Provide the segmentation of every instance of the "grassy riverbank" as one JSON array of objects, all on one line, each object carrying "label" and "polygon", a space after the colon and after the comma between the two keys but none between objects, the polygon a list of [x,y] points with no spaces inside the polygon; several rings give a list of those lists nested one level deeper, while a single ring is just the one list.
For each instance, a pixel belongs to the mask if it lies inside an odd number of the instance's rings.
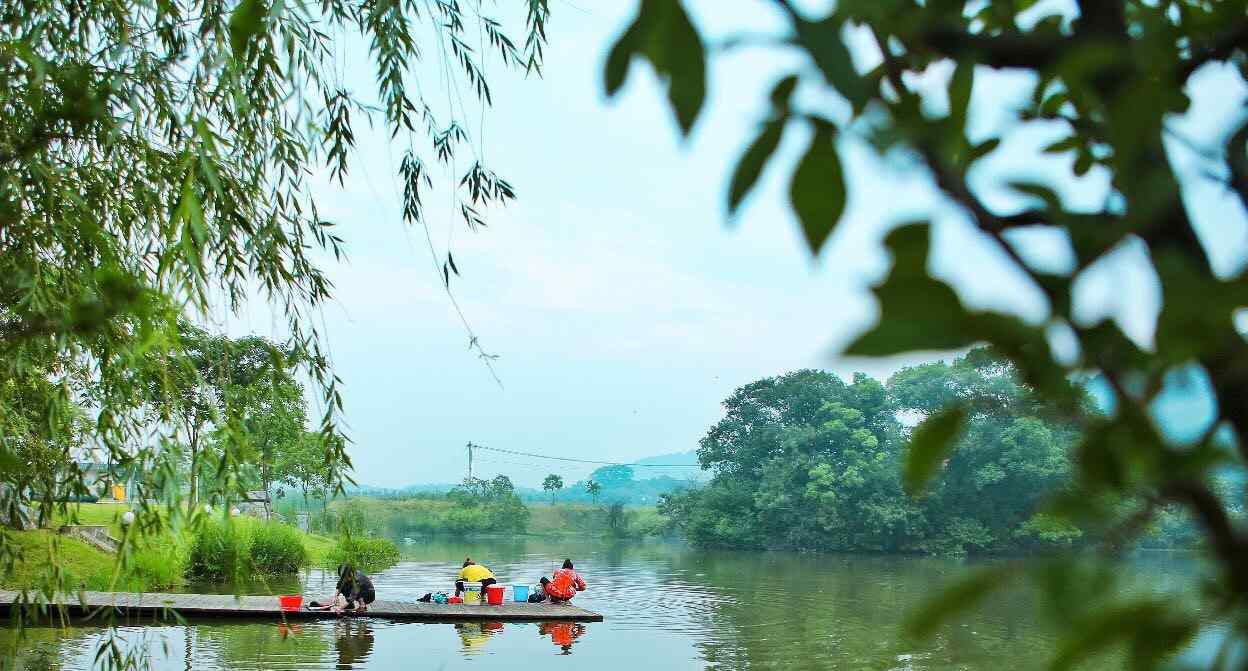
[{"label": "grassy riverbank", "polygon": [[342,561],[375,566],[397,562],[398,548],[383,539],[352,537],[334,538],[324,535],[306,533],[293,526],[276,521],[266,522],[248,517],[235,518],[228,524],[218,518],[205,519],[195,527],[145,538],[134,544],[124,563],[116,556],[79,539],[57,533],[60,527],[70,523],[108,527],[111,536],[123,539],[125,530],[120,518],[129,507],[122,504],[79,504],[71,519],[55,519],[51,529],[7,532],[16,550],[13,569],[0,577],[0,586],[11,589],[36,588],[47,581],[52,556],[73,587],[91,590],[153,591],[175,589],[192,579],[228,583],[234,579],[289,574],[309,566],[331,566]]},{"label": "grassy riverbank", "polygon": [[326,512],[313,512],[313,527],[326,526],[334,528],[345,525],[354,530],[389,536],[483,533],[543,537],[607,537],[630,538],[662,535],[665,530],[664,520],[653,506],[635,507],[615,504],[553,503],[527,503],[523,515],[492,516],[488,508],[466,506],[448,497],[431,495],[404,499],[358,497],[332,502]]}]

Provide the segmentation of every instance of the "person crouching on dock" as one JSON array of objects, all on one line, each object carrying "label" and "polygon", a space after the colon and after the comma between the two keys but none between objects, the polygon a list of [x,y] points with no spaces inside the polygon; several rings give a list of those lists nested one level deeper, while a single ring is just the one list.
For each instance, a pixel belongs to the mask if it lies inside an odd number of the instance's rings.
[{"label": "person crouching on dock", "polygon": [[561,569],[555,571],[550,582],[545,585],[545,592],[550,598],[552,603],[568,603],[578,591],[585,591],[587,587],[585,582],[574,569],[571,559],[565,559]]},{"label": "person crouching on dock", "polygon": [[481,603],[485,602],[486,587],[497,583],[495,576],[487,567],[477,564],[470,558],[466,557],[455,585],[455,596],[461,596],[465,589],[465,583],[479,583],[481,587]]}]

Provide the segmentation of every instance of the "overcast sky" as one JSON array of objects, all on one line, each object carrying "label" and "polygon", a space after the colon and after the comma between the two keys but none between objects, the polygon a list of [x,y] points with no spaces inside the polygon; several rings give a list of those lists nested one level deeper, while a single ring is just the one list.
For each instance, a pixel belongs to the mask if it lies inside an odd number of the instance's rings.
[{"label": "overcast sky", "polygon": [[[329,265],[338,301],[322,313],[334,365],[345,384],[346,416],[358,482],[384,486],[457,481],[466,475],[466,442],[560,456],[625,461],[691,449],[721,413],[719,403],[741,384],[794,369],[818,365],[846,375],[857,369],[885,377],[902,362],[844,361],[835,355],[840,346],[875,320],[875,306],[867,288],[885,274],[889,260],[878,244],[890,226],[920,214],[937,220],[935,273],[952,281],[966,302],[1042,319],[1045,305],[930,187],[922,175],[903,165],[883,165],[859,144],[842,143],[851,191],[848,215],[818,260],[807,253],[786,200],[788,174],[807,137],[803,129],[788,133],[781,152],[734,225],[728,225],[724,202],[732,167],[754,130],[772,81],[804,63],[793,54],[751,50],[713,59],[707,105],[693,136],[683,142],[649,67],[635,66],[625,92],[615,101],[606,100],[600,78],[606,51],[636,10],[634,1],[554,0],[543,78],[527,78],[495,68],[492,79],[495,107],[483,119],[469,112],[476,151],[519,191],[516,203],[489,215],[489,228],[473,234],[454,216],[449,190],[429,204],[429,228],[438,255],[450,245],[463,277],[452,279],[456,297],[502,381],[501,389],[467,347],[468,337],[443,290],[423,230],[402,224],[397,169],[402,150],[358,121],[360,149],[345,187],[327,184],[317,192],[323,215],[340,223],[350,251],[347,262]],[[1149,342],[1160,293],[1139,249],[1128,245],[1077,285],[1079,315],[1088,320],[1112,314],[1142,343]],[[1240,269],[1247,229],[1240,205],[1214,186],[1192,177],[1186,194],[1221,272]],[[1070,159],[1031,160],[1030,148],[1058,136],[1042,131],[1015,137],[973,173],[976,186],[996,205],[1009,205],[996,186],[1011,178],[1059,174]],[[1181,124],[1196,139],[1217,140],[1245,99],[1239,79],[1209,67],[1199,75],[1192,118]],[[780,30],[782,24],[768,2],[705,0],[690,3],[699,26],[713,35]],[[1012,106],[1030,91],[1026,78],[980,73],[973,98],[973,130],[982,137],[1006,130]],[[590,469],[517,457],[481,457],[477,475],[509,474],[519,484],[534,485],[549,471],[575,481]],[[1058,270],[1072,261],[1062,240],[1034,232],[1025,235],[1026,253]],[[1095,172],[1063,190],[1068,203],[1094,209],[1104,197],[1105,177]],[[282,319],[256,309],[227,325],[231,331],[271,332]],[[353,66],[348,54],[344,71],[356,91],[370,88],[368,69]],[[805,101],[835,108],[837,102],[802,89]],[[439,85],[435,68],[421,86],[427,96]],[[937,70],[924,84],[939,89],[948,73]],[[455,171],[470,165],[466,151]]]}]

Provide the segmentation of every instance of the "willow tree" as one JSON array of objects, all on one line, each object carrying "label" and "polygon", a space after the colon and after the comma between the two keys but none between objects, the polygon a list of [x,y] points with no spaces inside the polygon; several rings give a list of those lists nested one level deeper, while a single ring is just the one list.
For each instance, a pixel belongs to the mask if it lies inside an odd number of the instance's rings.
[{"label": "willow tree", "polygon": [[[1192,581],[1182,598],[1159,594],[1132,597],[1112,588],[1118,571],[1063,559],[1034,571],[1068,637],[1054,658],[1060,668],[1115,643],[1123,643],[1134,667],[1152,667],[1191,640],[1204,620],[1222,647],[1210,664],[1230,668],[1248,637],[1248,543],[1242,490],[1233,498],[1219,496],[1218,477],[1243,479],[1248,466],[1248,345],[1233,319],[1248,303],[1248,279],[1243,272],[1217,273],[1197,226],[1194,211],[1184,202],[1180,167],[1166,143],[1196,144],[1173,124],[1189,108],[1188,86],[1197,72],[1212,66],[1237,82],[1241,113],[1218,130],[1219,144],[1194,147],[1202,167],[1191,178],[1213,180],[1248,206],[1248,114],[1242,113],[1243,80],[1248,79],[1248,4],[1241,0],[1077,0],[1070,2],[927,0],[838,0],[833,10],[810,15],[787,0],[773,0],[784,29],[725,41],[711,55],[738,49],[770,49],[798,54],[802,64],[759,95],[769,109],[732,171],[727,208],[736,211],[787,134],[799,129],[808,139],[802,156],[789,171],[789,198],[811,252],[817,254],[844,216],[848,190],[839,143],[857,141],[923,175],[1048,305],[1041,322],[968,306],[951,286],[929,274],[929,222],[904,222],[884,239],[893,260],[891,272],[874,290],[882,312],[879,322],[847,347],[847,354],[877,356],[989,344],[1011,361],[1029,385],[1050,402],[1066,407],[1080,430],[1073,487],[1052,504],[1053,512],[1113,539],[1106,548],[1127,545],[1163,507],[1180,506],[1199,523],[1216,578],[1205,586]],[[660,76],[682,132],[691,132],[705,101],[707,41],[678,0],[640,0],[640,13],[610,49],[604,76],[608,93],[620,91],[634,59],[646,60]],[[1076,318],[1074,285],[1108,254],[1127,245],[1143,246],[1160,283],[1162,303],[1153,344],[1131,339],[1112,321],[1083,322]],[[1068,157],[1066,175],[1009,175],[1012,200],[969,179],[970,171],[1010,136],[1056,129],[1062,133],[1041,152]],[[1209,380],[1217,415],[1201,435],[1183,441],[1168,440],[1152,417],[1152,405],[1175,370]],[[937,472],[967,420],[967,408],[956,403],[932,413],[916,428],[904,475],[916,493]],[[992,70],[1027,74],[1032,91],[1002,135],[986,135],[968,126],[971,94]],[[1018,570],[1010,565],[957,586],[919,615],[917,629],[928,632],[941,615],[967,607]],[[1023,228],[1041,229],[1068,242],[1075,263],[1060,271],[1030,263]],[[1115,396],[1110,414],[1079,413],[1070,378],[1086,374],[1103,376]],[[1063,184],[1094,170],[1110,179],[1101,207],[1081,208],[1062,198]],[[1063,357],[1055,355],[1049,333],[1068,343]]]},{"label": "willow tree", "polygon": [[[0,411],[0,477],[7,507],[21,507],[35,491],[18,482],[12,421],[36,418],[42,434],[56,434],[75,413],[92,421],[84,446],[103,449],[115,463],[151,466],[158,443],[185,439],[176,425],[145,421],[139,364],[155,359],[171,366],[181,351],[176,320],[262,302],[287,319],[288,345],[323,395],[322,434],[336,434],[342,399],[313,318],[332,293],[319,261],[342,257],[344,238],[322,214],[312,185],[319,174],[342,183],[351,167],[359,123],[382,126],[400,146],[405,221],[425,226],[422,202],[435,187],[451,191],[465,225],[477,229],[489,207],[514,197],[512,186],[477,161],[441,182],[458,151],[472,142],[464,115],[491,105],[487,63],[529,73],[540,69],[548,12],[545,0],[523,0],[512,19],[495,20],[483,4],[436,0],[327,0],[315,3],[253,0],[25,0],[0,6],[0,382],[0,408],[22,407],[22,413]],[[339,488],[349,464],[342,440],[324,440],[326,467]],[[51,599],[63,584],[53,555],[40,599]],[[346,81],[344,62],[371,63],[361,81]],[[161,519],[145,506],[138,529],[156,528]],[[31,400],[31,373],[48,380],[36,402]],[[437,74],[437,86],[420,86],[422,67]],[[12,566],[12,544],[0,533],[0,552]],[[39,435],[48,445],[59,444],[58,435]],[[83,474],[69,473],[70,490]]]}]

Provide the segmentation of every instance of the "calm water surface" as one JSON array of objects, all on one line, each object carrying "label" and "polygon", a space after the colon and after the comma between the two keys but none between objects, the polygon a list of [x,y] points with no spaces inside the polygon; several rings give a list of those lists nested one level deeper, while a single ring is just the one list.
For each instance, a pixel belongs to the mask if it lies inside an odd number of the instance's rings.
[{"label": "calm water surface", "polygon": [[[403,562],[373,576],[380,599],[413,600],[427,592],[448,589],[464,555],[470,555],[493,569],[503,582],[531,583],[553,571],[565,555],[573,557],[591,589],[575,598],[578,605],[605,614],[605,623],[568,624],[536,623],[435,624],[393,623],[362,618],[283,625],[273,622],[202,620],[181,625],[122,628],[128,650],[145,650],[154,669],[485,669],[527,667],[643,671],[746,668],[948,670],[1043,669],[1055,642],[1028,593],[1022,590],[1005,594],[921,644],[906,640],[897,633],[904,614],[944,583],[969,569],[965,562],[929,558],[851,557],[806,554],[707,552],[667,543],[571,542],[533,539],[462,542],[439,539],[406,543]],[[41,628],[31,630],[18,664],[25,668],[89,669],[104,630],[89,627]],[[1164,587],[1194,570],[1185,558],[1158,556],[1126,565],[1145,588]],[[300,584],[251,585],[252,593],[282,593],[301,588],[310,598],[333,593],[333,576],[316,569],[299,577]],[[11,640],[12,632],[0,628],[0,638]]]}]

